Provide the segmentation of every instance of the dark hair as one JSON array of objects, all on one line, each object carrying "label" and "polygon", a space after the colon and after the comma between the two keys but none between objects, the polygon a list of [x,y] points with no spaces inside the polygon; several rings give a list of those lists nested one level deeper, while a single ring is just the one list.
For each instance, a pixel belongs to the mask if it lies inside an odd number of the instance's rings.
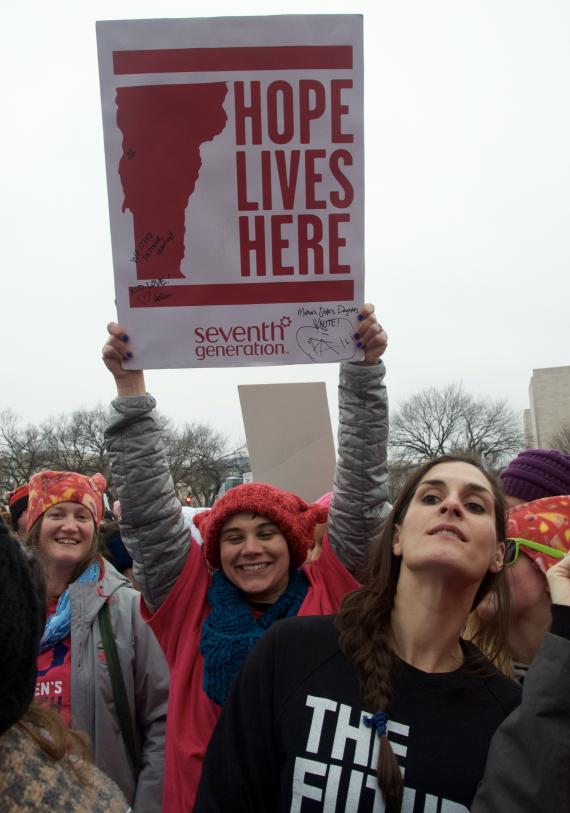
[{"label": "dark hair", "polygon": [[42,622],[42,628],[45,627],[48,614],[48,603],[47,590],[43,565],[40,559],[36,548],[28,547],[24,551],[29,567],[31,579],[39,600],[41,618]]},{"label": "dark hair", "polygon": [[[476,459],[466,455],[452,454],[432,459],[414,469],[401,490],[374,546],[363,587],[347,595],[343,601],[336,620],[341,650],[353,665],[360,680],[364,700],[375,711],[387,711],[392,698],[392,678],[396,660],[392,642],[391,618],[402,559],[393,553],[392,544],[396,526],[402,522],[418,487],[428,471],[438,464],[458,462],[473,465],[485,476],[491,486],[495,508],[495,523],[498,542],[504,540],[506,529],[504,498],[494,477],[486,471]],[[382,791],[387,811],[400,811],[403,788],[402,774],[387,737],[381,735],[377,772],[378,784]],[[507,620],[503,608],[509,604],[503,571],[497,574],[487,573],[479,586],[473,604],[473,609],[491,589],[496,589],[500,597],[499,611],[505,620],[496,643],[498,647],[503,646],[506,639]]]},{"label": "dark hair", "polygon": [[29,499],[27,492],[24,496],[21,497],[9,506],[9,522],[11,529],[18,534],[18,522],[23,513],[27,510]]}]

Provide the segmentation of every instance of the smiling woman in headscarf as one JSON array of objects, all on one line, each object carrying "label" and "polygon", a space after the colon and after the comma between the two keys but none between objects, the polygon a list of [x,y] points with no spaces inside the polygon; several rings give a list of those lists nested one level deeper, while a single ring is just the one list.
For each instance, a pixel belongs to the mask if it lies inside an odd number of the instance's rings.
[{"label": "smiling woman in headscarf", "polygon": [[36,660],[43,627],[43,603],[33,582],[30,568],[19,545],[0,520],[0,678],[0,808],[3,813],[25,813],[32,810],[38,813],[53,813],[59,809],[75,813],[127,813],[128,805],[118,788],[88,761],[88,746],[81,735],[64,727],[57,715],[43,708],[32,705],[36,679]]}]

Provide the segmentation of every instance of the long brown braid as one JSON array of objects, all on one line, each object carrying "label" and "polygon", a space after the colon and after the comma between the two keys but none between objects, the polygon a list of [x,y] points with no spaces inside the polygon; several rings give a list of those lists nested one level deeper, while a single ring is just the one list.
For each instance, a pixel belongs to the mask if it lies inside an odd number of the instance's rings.
[{"label": "long brown braid", "polygon": [[[459,462],[475,466],[488,480],[494,497],[497,541],[505,539],[505,503],[497,482],[473,457],[461,455],[446,455],[426,462],[414,470],[403,487],[374,546],[364,586],[346,596],[336,619],[341,650],[354,667],[360,681],[364,702],[376,711],[388,711],[392,698],[392,681],[396,660],[392,637],[391,618],[400,571],[401,559],[393,554],[392,543],[396,527],[403,521],[417,488],[429,470],[440,463]],[[381,735],[376,777],[388,812],[400,810],[403,791],[403,781],[400,767],[386,735]],[[487,573],[478,589],[473,605],[474,608],[491,589],[498,589],[501,594],[507,593],[503,571],[497,574]],[[496,649],[504,647],[506,639],[507,620],[505,612],[499,608],[503,623],[497,632]]]}]

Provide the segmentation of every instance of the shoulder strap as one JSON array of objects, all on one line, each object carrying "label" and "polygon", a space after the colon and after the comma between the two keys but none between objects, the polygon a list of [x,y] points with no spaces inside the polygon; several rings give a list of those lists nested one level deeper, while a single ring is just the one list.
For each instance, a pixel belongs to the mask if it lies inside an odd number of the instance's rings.
[{"label": "shoulder strap", "polygon": [[138,771],[138,762],[136,752],[133,725],[124,681],[121,669],[116,645],[111,626],[109,606],[105,601],[98,614],[99,626],[107,663],[109,670],[114,700],[122,734],[127,750],[130,756],[133,767]]}]

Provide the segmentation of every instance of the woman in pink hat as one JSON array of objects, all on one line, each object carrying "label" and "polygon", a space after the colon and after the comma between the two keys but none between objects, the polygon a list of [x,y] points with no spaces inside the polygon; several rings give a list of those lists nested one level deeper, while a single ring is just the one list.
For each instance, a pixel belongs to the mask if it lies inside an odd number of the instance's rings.
[{"label": "woman in pink hat", "polygon": [[[143,613],[160,641],[171,670],[170,709],[167,738],[166,809],[171,813],[185,813],[193,808],[205,750],[232,681],[252,646],[276,620],[295,615],[319,615],[335,612],[344,594],[358,585],[351,571],[358,571],[365,560],[368,538],[386,513],[386,451],[387,423],[384,367],[380,359],[388,340],[369,305],[360,311],[359,342],[365,346],[365,364],[341,364],[339,462],[336,476],[351,497],[339,500],[338,522],[323,539],[321,554],[309,564],[305,563],[316,525],[325,521],[328,509],[266,484],[249,484],[233,488],[217,501],[212,509],[193,518],[204,540],[203,549],[194,542],[185,527],[153,413],[154,399],[146,393],[143,372],[122,370],[121,362],[132,355],[130,341],[120,326],[112,323],[102,357],[115,378],[119,397],[114,401],[115,415],[106,434],[110,459],[122,509],[121,534],[134,559],[134,569],[144,597]],[[354,522],[357,528],[337,532]],[[356,492],[362,496],[358,502],[351,498]]]},{"label": "woman in pink hat", "polygon": [[129,582],[98,554],[96,533],[102,519],[105,478],[99,474],[89,477],[73,472],[44,471],[30,477],[26,544],[36,549],[44,568],[48,602],[48,618],[40,645],[35,700],[55,708],[65,723],[88,734],[95,764],[116,782],[136,813],[160,813],[162,809],[165,731],[168,694],[168,670],[155,636],[139,616],[140,593],[132,589]]},{"label": "woman in pink hat", "polygon": [[0,810],[4,813],[54,813],[59,810],[68,813],[127,813],[131,810],[123,795],[112,781],[91,764],[89,746],[84,735],[65,727],[57,714],[33,702],[36,679],[36,664],[40,640],[45,621],[45,607],[43,577],[34,557],[23,553],[21,543],[8,530],[0,518],[0,668]]}]

